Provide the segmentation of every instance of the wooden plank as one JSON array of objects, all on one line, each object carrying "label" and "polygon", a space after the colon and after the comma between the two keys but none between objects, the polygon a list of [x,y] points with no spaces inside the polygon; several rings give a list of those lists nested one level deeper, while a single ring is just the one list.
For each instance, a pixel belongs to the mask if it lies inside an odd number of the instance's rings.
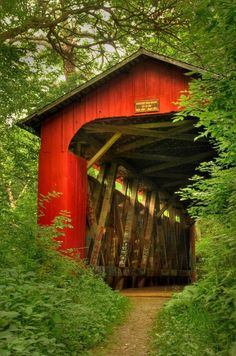
[{"label": "wooden plank", "polygon": [[151,239],[152,235],[153,225],[154,219],[154,215],[156,203],[157,193],[158,192],[154,191],[151,193],[151,197],[149,205],[149,212],[148,217],[147,226],[145,231],[144,242],[142,257],[141,264],[141,268],[146,268],[149,256]]},{"label": "wooden plank", "polygon": [[172,156],[156,154],[144,153],[139,153],[133,152],[131,153],[117,153],[116,156],[128,158],[134,159],[145,160],[152,160],[157,161],[155,160],[162,161],[174,161],[186,158],[184,157],[176,156]]},{"label": "wooden plank", "polygon": [[168,202],[166,202],[163,206],[158,212],[157,214],[157,218],[160,218],[168,208],[170,203]]},{"label": "wooden plank", "polygon": [[156,177],[172,179],[182,179],[182,178],[187,180],[191,174],[192,173],[186,174],[188,173],[180,173],[170,172],[166,173],[166,172],[161,171],[159,172],[154,172],[149,174],[150,177]]},{"label": "wooden plank", "polygon": [[197,233],[196,222],[190,226],[189,236],[190,234],[190,245],[189,258],[191,273],[191,281],[192,283],[196,282],[196,245]]},{"label": "wooden plank", "polygon": [[[142,203],[143,204],[142,223],[140,227],[140,252],[139,256],[141,259],[141,252],[143,249],[144,240],[146,227],[147,225],[149,209],[150,197],[148,194],[146,189],[145,189],[143,198]],[[139,264],[140,266],[141,261],[138,262],[140,262]]]},{"label": "wooden plank", "polygon": [[170,232],[173,246],[174,250],[175,262],[175,267],[178,271],[179,267],[179,259],[177,245],[177,239],[175,226],[176,222],[176,214],[175,210],[172,205],[170,209],[169,223],[170,225]]},{"label": "wooden plank", "polygon": [[125,267],[127,262],[130,244],[131,234],[135,212],[135,205],[137,194],[138,189],[138,185],[139,183],[137,178],[133,182],[131,191],[130,204],[127,216],[126,221],[124,232],[124,236],[122,244],[120,257],[119,266],[120,267],[124,268]]},{"label": "wooden plank", "polygon": [[122,215],[123,227],[125,224],[125,217],[127,202],[127,198],[129,186],[129,182],[128,179],[124,179],[123,184],[122,190],[122,194],[124,194],[124,198],[122,210]]},{"label": "wooden plank", "polygon": [[101,142],[94,137],[95,136],[89,135],[82,129],[79,133],[78,138],[79,143],[82,139],[84,141],[82,142],[90,143],[93,147],[96,151],[97,150],[101,147]]},{"label": "wooden plank", "polygon": [[125,152],[132,150],[134,150],[141,147],[146,146],[152,143],[159,141],[158,139],[152,138],[145,138],[143,139],[137,140],[131,143],[127,144],[125,144],[119,147],[116,151],[117,154]]},{"label": "wooden plank", "polygon": [[115,227],[117,234],[121,240],[122,238],[123,240],[124,230],[122,221],[121,216],[118,205],[117,196],[115,196],[115,203],[114,201],[115,207]]},{"label": "wooden plank", "polygon": [[171,138],[174,140],[187,141],[193,142],[196,137],[196,135],[194,134],[180,134],[182,135],[177,135]]},{"label": "wooden plank", "polygon": [[97,125],[97,127],[88,127],[88,132],[92,133],[117,132],[121,132],[122,134],[136,136],[141,136],[159,138],[163,136],[163,133],[159,132],[159,131],[144,129],[136,128],[130,125],[124,126],[109,125],[105,125],[101,126]]},{"label": "wooden plank", "polygon": [[177,160],[174,162],[169,162],[158,165],[148,167],[142,170],[141,174],[148,174],[154,172],[156,172],[167,169],[183,165],[190,163],[197,162],[207,157],[212,156],[213,153],[210,151],[202,153],[196,155],[178,160]]},{"label": "wooden plank", "polygon": [[165,189],[166,188],[174,187],[175,186],[182,185],[182,186],[189,183],[188,179],[185,176],[185,179],[180,180],[176,180],[171,182],[165,183],[164,185],[160,186]]},{"label": "wooden plank", "polygon": [[107,219],[110,209],[113,193],[115,180],[116,178],[117,167],[116,163],[112,163],[109,171],[107,181],[107,185],[102,205],[101,210],[101,212],[98,224],[97,231],[91,256],[90,263],[92,265],[97,265],[101,246],[102,239],[105,233],[106,229],[106,223]]},{"label": "wooden plank", "polygon": [[166,246],[165,237],[163,226],[164,225],[158,225],[157,231],[160,241],[160,243],[162,247],[162,251],[164,255],[164,261],[165,265],[164,263],[165,268],[168,268],[167,250]]},{"label": "wooden plank", "polygon": [[96,217],[95,213],[92,199],[91,195],[91,191],[88,183],[87,205],[86,212],[89,229],[90,229],[91,237],[94,241],[96,235],[97,229],[97,224]]},{"label": "wooden plank", "polygon": [[81,155],[81,142],[77,141],[76,142],[74,146],[74,153],[79,156]]},{"label": "wooden plank", "polygon": [[104,164],[100,166],[100,170],[98,175],[97,180],[99,184],[93,195],[94,207],[95,214],[97,214],[97,210],[99,205],[102,191],[105,177],[106,165],[105,166]]},{"label": "wooden plank", "polygon": [[[89,126],[85,129],[89,132],[94,133],[114,132],[118,133],[119,132],[126,135],[151,137],[156,138],[165,139],[172,136],[172,135],[173,130],[179,131],[179,126],[176,130],[176,128],[170,130],[164,131],[160,131],[156,130],[146,129],[134,126],[135,125],[123,125],[125,126],[117,125],[110,125],[112,124],[104,125],[95,124],[90,126]],[[185,125],[186,130],[189,130],[193,128],[192,124],[191,122],[191,126],[189,123]]]},{"label": "wooden plank", "polygon": [[183,127],[179,127],[171,129],[162,133],[162,135],[160,138],[160,133],[158,138],[147,138],[139,140],[136,141],[128,144],[124,144],[124,145],[119,147],[116,151],[116,153],[126,152],[132,150],[134,150],[140,147],[146,146],[152,143],[161,141],[167,139],[172,138],[172,137],[176,139],[175,135],[181,134],[184,132],[191,130],[193,128],[192,125],[186,125]]},{"label": "wooden plank", "polygon": [[121,136],[122,135],[121,132],[116,132],[106,143],[103,147],[101,147],[97,153],[88,161],[87,165],[87,169],[88,169],[97,161],[106,153],[109,149]]},{"label": "wooden plank", "polygon": [[190,121],[193,125],[196,121],[192,120],[190,120],[174,122],[171,120],[172,121],[154,122],[149,123],[135,124],[133,125],[134,127],[150,129],[155,128],[172,127],[176,127],[185,125],[190,123]]},{"label": "wooden plank", "polygon": [[189,270],[185,270],[169,269],[163,269],[160,271],[160,275],[163,276],[173,276],[184,277],[188,277],[190,276],[190,272]]}]

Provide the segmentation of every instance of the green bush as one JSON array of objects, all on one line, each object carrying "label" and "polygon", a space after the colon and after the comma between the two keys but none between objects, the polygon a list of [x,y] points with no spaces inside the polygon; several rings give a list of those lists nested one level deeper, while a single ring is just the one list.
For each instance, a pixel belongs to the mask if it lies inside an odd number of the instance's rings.
[{"label": "green bush", "polygon": [[59,243],[51,238],[61,234],[61,227],[70,223],[68,215],[64,212],[55,222],[52,227],[38,227],[36,222],[35,205],[35,195],[23,197],[15,210],[10,209],[1,211],[1,218],[3,223],[1,227],[0,254],[1,265],[0,272],[0,355],[7,355],[48,355],[52,354],[61,355],[80,355],[85,350],[97,344],[110,332],[112,324],[118,321],[123,315],[127,305],[126,299],[113,291],[106,285],[100,277],[84,266],[82,262],[72,260],[60,254],[57,249]]},{"label": "green bush", "polygon": [[[232,356],[236,354],[236,288],[235,282],[236,270],[236,241],[235,236],[236,228],[235,219],[232,220],[229,212],[225,219],[214,216],[209,216],[201,221],[201,227],[205,234],[198,243],[198,249],[197,253],[200,259],[198,268],[199,280],[196,284],[185,288],[183,292],[174,296],[166,305],[156,320],[153,338],[153,354],[157,354],[160,356],[179,355],[183,356],[226,355]],[[228,208],[232,211],[232,206]]]}]

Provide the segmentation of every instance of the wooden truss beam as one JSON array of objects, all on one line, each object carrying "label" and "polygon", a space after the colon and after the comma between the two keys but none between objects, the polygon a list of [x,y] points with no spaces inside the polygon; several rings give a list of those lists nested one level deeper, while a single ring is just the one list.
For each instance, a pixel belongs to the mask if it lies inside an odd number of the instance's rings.
[{"label": "wooden truss beam", "polygon": [[168,208],[170,204],[170,202],[166,202],[163,206],[158,212],[157,214],[157,218],[160,218]]},{"label": "wooden truss beam", "polygon": [[106,223],[107,219],[110,209],[113,193],[115,181],[116,177],[117,167],[116,163],[112,163],[109,171],[107,181],[107,185],[104,197],[102,204],[101,211],[98,224],[95,238],[92,252],[90,262],[91,265],[97,265],[98,263],[99,255],[101,247],[102,240],[104,235],[106,231]]},{"label": "wooden truss beam", "polygon": [[172,181],[172,182],[165,183],[165,184],[160,187],[162,188],[169,188],[182,185],[182,186],[188,183],[189,182],[188,179],[184,178],[186,179]]},{"label": "wooden truss beam", "polygon": [[95,137],[87,134],[84,130],[83,128],[76,139],[76,141],[83,143],[87,143],[88,145],[88,143],[94,147],[95,149],[99,149],[100,145],[101,147],[101,142],[95,138]]},{"label": "wooden truss beam", "polygon": [[115,155],[127,158],[142,160],[165,161],[175,161],[181,159],[185,157],[174,156],[162,155],[158,154],[140,153],[130,152],[132,153],[118,154]]},{"label": "wooden truss beam", "polygon": [[[102,125],[96,124],[98,125],[89,126],[85,129],[89,132],[98,132],[96,133],[103,132],[101,133],[108,132],[119,132],[126,135],[142,136],[149,137],[158,138],[162,139],[162,138],[166,139],[170,135],[171,138],[170,131],[176,130],[178,132],[179,127],[166,131],[166,132],[148,129],[144,129],[139,127],[135,127],[134,125],[119,126],[120,125]],[[185,127],[189,130],[193,128],[192,122],[191,122],[183,126]]]},{"label": "wooden truss beam", "polygon": [[178,160],[177,160],[174,162],[169,162],[158,165],[153,166],[145,168],[141,173],[145,175],[154,172],[156,172],[167,169],[183,165],[190,163],[197,162],[207,157],[212,156],[212,152],[208,151],[210,152],[206,152],[202,153],[189,157]]},{"label": "wooden truss beam", "polygon": [[104,182],[105,178],[105,176],[106,168],[104,164],[100,166],[100,170],[98,175],[97,180],[99,182],[99,186],[98,187],[95,191],[93,196],[94,200],[94,210],[96,215],[97,215],[100,199]]},{"label": "wooden truss beam", "polygon": [[109,149],[121,136],[122,135],[121,132],[116,132],[99,150],[88,162],[87,165],[87,169],[88,169],[97,161],[106,153]]},{"label": "wooden truss beam", "polygon": [[141,264],[141,268],[146,269],[147,264],[149,256],[151,244],[152,234],[154,218],[155,209],[156,205],[157,192],[155,191],[153,192],[152,192],[150,201],[149,206],[149,212],[147,224],[144,237],[144,241],[142,257]]},{"label": "wooden truss beam", "polygon": [[120,257],[119,266],[120,267],[125,268],[128,257],[130,247],[131,231],[132,233],[133,222],[135,214],[135,206],[138,189],[138,185],[139,183],[137,179],[136,178],[133,182],[131,190],[130,204],[126,220],[125,228],[124,231],[124,235],[122,244]]},{"label": "wooden truss beam", "polygon": [[[94,208],[91,193],[90,186],[88,183],[88,187],[87,204],[86,213],[88,224],[89,229],[91,236],[92,241],[94,242],[96,236],[97,228],[97,221],[95,212]],[[90,251],[90,247],[89,245],[89,249]]]},{"label": "wooden truss beam", "polygon": [[189,178],[192,174],[193,173],[186,174],[188,173],[178,173],[168,172],[168,173],[160,171],[161,172],[155,172],[148,174],[149,177],[154,178],[162,178],[175,179],[185,179]]},{"label": "wooden truss beam", "polygon": [[180,127],[174,128],[169,130],[164,133],[158,133],[159,137],[155,138],[144,138],[140,140],[138,140],[128,144],[124,144],[124,145],[119,147],[116,151],[117,154],[133,150],[137,150],[136,149],[153,143],[162,141],[163,140],[172,138],[175,139],[179,136],[178,135],[188,131],[192,129],[192,125],[185,125],[184,127]]}]

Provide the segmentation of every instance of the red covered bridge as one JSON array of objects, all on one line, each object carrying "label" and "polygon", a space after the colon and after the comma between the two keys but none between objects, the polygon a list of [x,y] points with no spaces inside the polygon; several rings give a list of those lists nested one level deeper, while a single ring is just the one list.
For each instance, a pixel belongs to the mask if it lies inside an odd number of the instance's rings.
[{"label": "red covered bridge", "polygon": [[74,229],[68,229],[63,240],[62,249],[72,248],[78,250],[82,258],[86,257],[91,264],[104,271],[110,284],[114,286],[127,285],[143,285],[145,279],[147,284],[165,277],[189,278],[193,275],[194,257],[194,228],[183,204],[175,197],[174,192],[185,185],[199,162],[211,156],[213,152],[208,142],[204,139],[193,141],[197,134],[193,119],[182,122],[172,123],[173,115],[178,109],[176,103],[182,91],[187,91],[191,76],[185,76],[189,72],[200,72],[200,68],[154,53],[141,49],[114,67],[67,94],[29,117],[23,123],[24,127],[31,127],[41,138],[41,147],[39,161],[39,194],[45,195],[53,191],[62,193],[60,197],[51,201],[40,220],[40,224],[48,224],[63,210],[70,212]]}]

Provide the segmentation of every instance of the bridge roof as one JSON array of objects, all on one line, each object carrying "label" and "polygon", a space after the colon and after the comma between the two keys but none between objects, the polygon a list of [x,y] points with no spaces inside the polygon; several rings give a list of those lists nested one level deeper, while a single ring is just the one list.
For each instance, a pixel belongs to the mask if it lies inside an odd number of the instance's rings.
[{"label": "bridge roof", "polygon": [[123,60],[114,66],[100,74],[83,84],[79,86],[67,93],[50,103],[41,109],[35,112],[19,122],[19,126],[27,128],[31,127],[32,129],[38,128],[43,120],[74,101],[78,100],[92,90],[102,85],[109,80],[119,74],[126,71],[129,68],[133,66],[137,63],[147,58],[166,63],[173,66],[186,70],[188,72],[192,72],[201,74],[204,70],[202,68],[195,66],[189,64],[154,52],[148,51],[141,47],[139,50]]}]

